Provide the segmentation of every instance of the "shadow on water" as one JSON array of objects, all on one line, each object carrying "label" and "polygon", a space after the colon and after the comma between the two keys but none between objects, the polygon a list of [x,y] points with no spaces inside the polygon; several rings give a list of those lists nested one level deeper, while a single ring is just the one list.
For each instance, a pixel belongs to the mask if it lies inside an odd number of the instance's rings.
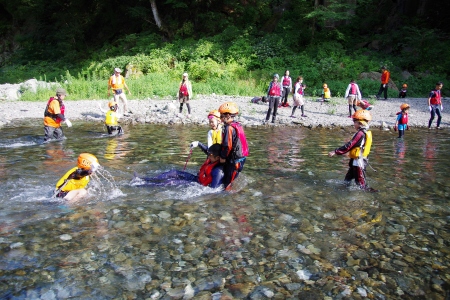
[{"label": "shadow on water", "polygon": [[[367,172],[368,182],[378,193],[362,192],[354,186],[346,187],[342,181],[348,168],[348,157],[327,157],[329,151],[345,143],[353,134],[351,129],[314,129],[283,127],[246,128],[251,154],[231,193],[218,191],[195,184],[181,186],[143,187],[131,183],[135,172],[144,176],[154,176],[171,169],[183,169],[189,154],[189,143],[195,140],[205,141],[207,128],[183,126],[124,126],[125,135],[107,138],[98,124],[82,123],[65,130],[68,140],[46,144],[41,144],[42,127],[29,124],[3,128],[0,140],[0,275],[0,299],[105,299],[126,298],[178,299],[206,295],[214,299],[229,295],[235,298],[294,298],[301,299],[344,298],[407,299],[418,297],[444,299],[450,278],[448,257],[450,185],[446,171],[450,164],[447,155],[450,145],[448,131],[409,131],[402,140],[393,133],[373,129],[374,141]],[[51,197],[55,182],[75,164],[80,152],[90,152],[97,156],[103,169],[90,183],[88,199],[72,205]],[[186,171],[196,173],[205,158],[201,150],[195,150],[189,160]]]}]

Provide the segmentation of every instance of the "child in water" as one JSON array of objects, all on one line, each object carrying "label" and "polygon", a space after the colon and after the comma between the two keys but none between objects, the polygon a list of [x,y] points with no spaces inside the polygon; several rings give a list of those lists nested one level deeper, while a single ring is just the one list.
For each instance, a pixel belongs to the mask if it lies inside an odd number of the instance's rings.
[{"label": "child in water", "polygon": [[[199,183],[204,186],[208,186],[212,188],[216,188],[221,186],[224,178],[223,165],[219,163],[220,158],[221,144],[213,144],[211,147],[207,148],[207,157],[202,166],[201,166],[197,175],[182,171],[176,170],[172,170],[161,174],[155,177],[147,178],[139,178],[142,180],[148,185],[163,186],[188,184],[194,182]],[[202,144],[202,150],[204,150],[204,145]]]},{"label": "child in water", "polygon": [[208,131],[207,138],[207,146],[198,141],[194,141],[190,144],[191,148],[200,147],[202,151],[206,154],[209,147],[210,147],[214,144],[221,144],[222,140],[222,127],[220,119],[220,114],[218,110],[212,110],[208,115],[209,124],[211,129],[211,130]]},{"label": "child in water", "polygon": [[357,110],[352,116],[354,124],[354,127],[357,131],[350,141],[344,145],[328,153],[329,158],[335,155],[342,155],[348,153],[350,158],[349,164],[349,168],[344,180],[348,185],[353,178],[356,183],[361,189],[368,190],[365,173],[367,161],[367,158],[370,152],[372,141],[372,135],[368,123],[372,118],[368,110]]},{"label": "child in water", "polygon": [[408,112],[410,107],[407,103],[403,103],[400,107],[401,111],[397,113],[396,121],[394,126],[394,130],[397,131],[398,129],[399,134],[398,138],[402,138],[404,134],[405,130],[409,130],[408,121]]},{"label": "child in water", "polygon": [[94,155],[87,153],[81,153],[78,158],[77,166],[69,170],[64,176],[60,178],[56,185],[55,193],[54,194],[55,196],[71,202],[75,202],[87,195],[86,187],[90,180],[90,175],[94,173],[100,166],[97,159]]},{"label": "child in water", "polygon": [[110,110],[106,112],[105,119],[105,124],[109,135],[116,134],[123,134],[122,126],[118,125],[118,121],[120,117],[117,112],[118,106],[117,102],[111,100],[108,104]]}]

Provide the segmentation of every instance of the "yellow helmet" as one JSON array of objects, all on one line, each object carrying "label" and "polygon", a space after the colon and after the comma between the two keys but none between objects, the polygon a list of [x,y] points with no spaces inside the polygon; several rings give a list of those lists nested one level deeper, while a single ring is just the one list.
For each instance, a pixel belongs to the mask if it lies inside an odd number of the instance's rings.
[{"label": "yellow helmet", "polygon": [[323,88],[327,88],[328,87],[326,83],[324,83],[323,86]]},{"label": "yellow helmet", "polygon": [[233,114],[238,114],[239,110],[237,105],[233,102],[225,102],[227,103],[223,103],[219,108],[219,112],[222,114],[226,113]]},{"label": "yellow helmet", "polygon": [[402,110],[411,108],[410,107],[409,104],[405,103],[404,103],[400,105],[400,109]]},{"label": "yellow helmet", "polygon": [[98,162],[97,158],[93,155],[88,153],[81,153],[78,158],[77,165],[78,163],[78,168],[85,170],[90,170],[95,171],[100,165]]},{"label": "yellow helmet", "polygon": [[356,120],[360,120],[367,121],[367,122],[372,120],[372,117],[368,110],[357,110],[352,116],[353,119]]},{"label": "yellow helmet", "polygon": [[402,85],[403,88],[407,88],[408,86],[406,83]]},{"label": "yellow helmet", "polygon": [[[113,110],[115,111],[116,109],[117,111],[118,105],[116,101],[111,101],[108,103],[108,107]],[[113,108],[115,109],[112,109]]]},{"label": "yellow helmet", "polygon": [[208,117],[210,119],[215,118],[220,119],[220,112],[217,110],[213,110],[209,112]]}]

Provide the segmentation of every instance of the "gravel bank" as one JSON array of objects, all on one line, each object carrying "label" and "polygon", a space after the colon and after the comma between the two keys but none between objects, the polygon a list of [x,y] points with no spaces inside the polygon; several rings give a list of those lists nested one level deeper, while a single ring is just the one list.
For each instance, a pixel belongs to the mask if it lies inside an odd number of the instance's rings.
[{"label": "gravel bank", "polygon": [[[183,108],[183,116],[178,115],[179,102],[169,99],[161,99],[129,100],[129,107],[134,113],[129,117],[125,117],[120,121],[127,123],[168,124],[188,124],[207,125],[206,117],[208,112],[219,107],[223,102],[232,101],[237,103],[240,109],[239,121],[246,126],[303,126],[311,128],[320,127],[327,127],[327,128],[352,126],[353,124],[348,117],[348,108],[347,101],[343,98],[334,98],[328,103],[317,102],[315,98],[306,97],[305,111],[306,117],[300,117],[300,110],[296,110],[296,118],[290,118],[292,108],[279,107],[276,124],[263,124],[267,110],[267,104],[255,104],[250,101],[252,97],[223,96],[213,95],[207,96],[199,95],[195,99],[190,101],[192,110],[190,118],[186,117],[187,111],[186,107]],[[391,128],[395,122],[395,117],[401,103],[410,103],[409,126],[427,128],[430,115],[426,98],[419,98],[401,99],[393,98],[386,101],[373,99],[368,100],[374,107],[371,112],[373,117],[371,127]],[[0,101],[0,127],[18,119],[36,119],[36,122],[42,122],[43,114],[47,100],[38,102],[10,101]],[[76,125],[76,120],[103,122],[104,114],[99,107],[101,105],[106,111],[108,100],[82,100],[74,101],[66,100],[66,116]],[[446,115],[447,99],[443,99],[444,109],[441,127],[448,128],[450,124]],[[433,126],[437,125],[435,118]]]}]

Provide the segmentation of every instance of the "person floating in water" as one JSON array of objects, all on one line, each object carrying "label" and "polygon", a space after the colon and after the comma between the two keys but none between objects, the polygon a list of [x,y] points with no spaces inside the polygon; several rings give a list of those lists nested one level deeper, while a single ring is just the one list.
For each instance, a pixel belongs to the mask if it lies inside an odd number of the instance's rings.
[{"label": "person floating in water", "polygon": [[[223,167],[219,162],[220,158],[219,153],[220,155],[221,145],[219,144],[213,144],[211,147],[207,148],[207,158],[201,167],[197,175],[182,171],[176,170],[172,170],[161,174],[155,177],[139,177],[139,179],[145,181],[146,184],[158,186],[179,185],[195,182],[199,183],[204,186],[208,186],[212,188],[217,188],[222,185],[224,176]],[[206,146],[198,142],[193,142],[190,147],[199,147],[205,150]]]},{"label": "person floating in water", "polygon": [[398,138],[402,138],[404,135],[405,130],[409,130],[408,121],[408,112],[410,107],[407,103],[403,103],[400,107],[401,111],[397,113],[396,121],[394,126],[394,130],[397,131],[398,129],[399,134]]},{"label": "person floating in water", "polygon": [[372,134],[369,130],[369,126],[368,122],[373,120],[368,110],[358,110],[352,115],[354,126],[357,131],[350,141],[344,145],[328,153],[329,158],[335,155],[342,155],[348,153],[350,158],[348,171],[345,177],[345,181],[348,185],[353,178],[361,189],[372,190],[367,187],[366,180],[366,166],[368,162],[367,158],[370,152],[372,141]]},{"label": "person floating in water", "polygon": [[219,111],[221,116],[221,119],[224,125],[220,155],[220,163],[224,164],[224,184],[227,189],[236,177],[237,178],[239,174],[243,169],[246,159],[249,154],[249,151],[246,137],[242,125],[234,120],[235,116],[239,113],[238,106],[233,102],[226,102],[219,107]]},{"label": "person floating in water", "polygon": [[123,134],[123,130],[121,126],[118,123],[119,118],[120,118],[117,112],[118,106],[117,102],[111,100],[108,104],[110,110],[106,112],[105,120],[105,124],[108,132],[108,134],[112,135],[113,134]]},{"label": "person floating in water", "polygon": [[72,127],[72,123],[65,117],[65,106],[63,100],[65,99],[66,93],[65,89],[59,87],[56,91],[56,98],[52,97],[48,100],[47,105],[44,112],[44,129],[45,135],[44,140],[46,142],[52,139],[60,140],[64,138],[64,134],[61,127],[61,123],[65,122],[68,127]]},{"label": "person floating in water", "polygon": [[97,159],[94,155],[87,153],[81,153],[78,158],[77,166],[69,170],[65,175],[60,178],[56,184],[55,196],[71,202],[75,202],[87,195],[86,187],[90,180],[90,175],[94,173],[100,166]]}]

